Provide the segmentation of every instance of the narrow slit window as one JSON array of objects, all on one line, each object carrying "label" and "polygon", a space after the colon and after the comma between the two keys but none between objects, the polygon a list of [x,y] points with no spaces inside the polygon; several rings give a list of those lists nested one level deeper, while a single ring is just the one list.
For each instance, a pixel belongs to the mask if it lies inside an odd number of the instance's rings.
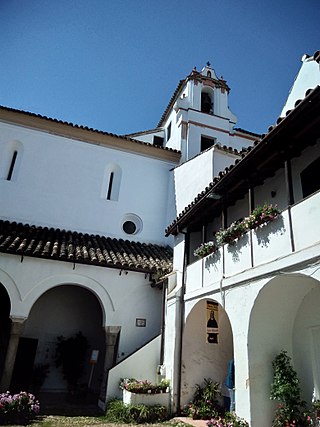
[{"label": "narrow slit window", "polygon": [[168,142],[171,137],[171,121],[167,128],[167,140]]},{"label": "narrow slit window", "polygon": [[112,193],[112,189],[114,177],[114,172],[111,172],[110,174],[108,187],[107,196],[107,200],[111,200]]},{"label": "narrow slit window", "polygon": [[14,151],[10,165],[10,166],[7,177],[7,181],[10,181],[12,177],[13,172],[17,157],[17,151]]}]

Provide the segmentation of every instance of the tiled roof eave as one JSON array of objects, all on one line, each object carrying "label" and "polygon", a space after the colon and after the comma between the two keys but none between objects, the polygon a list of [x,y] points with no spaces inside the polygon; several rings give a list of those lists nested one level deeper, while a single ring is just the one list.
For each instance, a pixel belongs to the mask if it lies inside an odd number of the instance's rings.
[{"label": "tiled roof eave", "polygon": [[146,273],[153,273],[158,272],[166,274],[172,270],[172,249],[168,247],[125,240],[96,235],[92,235],[69,231],[12,222],[0,220],[0,252],[21,257],[26,257],[67,262],[74,264],[82,264]]},{"label": "tiled roof eave", "polygon": [[104,263],[100,263],[97,261],[92,261],[65,259],[60,259],[56,257],[41,255],[27,255],[23,253],[17,253],[13,251],[5,251],[0,249],[0,253],[5,254],[19,256],[22,262],[24,258],[30,258],[46,260],[64,262],[75,265],[82,265],[98,267],[103,268],[108,268],[126,271],[131,271],[139,273],[150,274],[158,272],[156,269],[136,268],[131,266],[127,264],[115,264],[106,262]]},{"label": "tiled roof eave", "polygon": [[181,153],[177,150],[171,148],[156,146],[150,143],[137,140],[128,136],[123,136],[71,123],[51,118],[37,114],[2,106],[0,106],[0,120],[11,124],[15,124],[42,131],[47,132],[65,137],[89,142],[100,145],[106,145],[110,144],[126,150],[137,151],[142,150],[150,152],[152,151],[155,156],[174,156],[178,158]]}]

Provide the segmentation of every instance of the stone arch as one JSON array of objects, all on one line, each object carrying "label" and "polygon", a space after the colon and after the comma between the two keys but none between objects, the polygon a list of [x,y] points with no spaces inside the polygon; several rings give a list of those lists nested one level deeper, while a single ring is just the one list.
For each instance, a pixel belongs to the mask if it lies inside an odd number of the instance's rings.
[{"label": "stone arch", "polygon": [[63,378],[61,368],[57,368],[55,364],[56,349],[59,335],[68,338],[73,337],[80,332],[86,337],[89,345],[84,363],[84,372],[80,380],[80,384],[88,384],[91,367],[89,363],[91,350],[99,350],[98,362],[95,366],[94,374],[92,378],[90,389],[96,393],[100,392],[103,373],[106,345],[105,330],[102,326],[103,308],[100,301],[92,290],[87,287],[71,283],[66,283],[50,287],[35,300],[28,314],[20,340],[15,364],[12,377],[11,386],[13,390],[28,389],[32,384],[32,372],[35,367],[48,364],[49,374],[44,383],[43,391],[56,391],[63,392],[67,390],[67,383]]},{"label": "stone arch", "polygon": [[[320,316],[317,308],[320,303],[320,286],[317,280],[302,274],[281,274],[267,282],[256,297],[250,316],[248,334],[248,355],[251,421],[252,425],[271,425],[274,411],[275,403],[270,400],[270,387],[273,377],[272,362],[275,356],[285,349],[292,358],[293,365],[304,385],[303,397],[311,402],[313,384],[306,383],[312,376],[310,349],[306,344],[309,327],[320,325]],[[305,310],[306,300],[313,294],[313,308]],[[306,310],[309,314],[306,319]]]},{"label": "stone arch", "polygon": [[[204,378],[209,378],[223,385],[226,377],[228,361],[233,358],[233,340],[231,324],[227,313],[222,306],[215,300],[207,298],[197,301],[192,307],[187,316],[183,334],[182,352],[181,391],[181,404],[182,406],[192,399],[194,391],[194,386],[203,382]],[[218,311],[216,318],[218,325],[218,343],[208,343],[207,338],[207,328],[208,314],[212,303],[216,304]],[[223,390],[225,396],[227,396],[227,390]]]},{"label": "stone arch", "polygon": [[97,281],[84,275],[74,274],[61,274],[51,276],[38,283],[25,297],[24,300],[25,317],[28,317],[30,311],[33,305],[38,298],[47,291],[57,286],[68,284],[70,284],[86,288],[92,292],[97,298],[100,304],[102,311],[102,326],[107,325],[107,313],[116,311],[108,291]]},{"label": "stone arch", "polygon": [[0,268],[0,283],[3,285],[7,292],[11,303],[11,310],[10,314],[12,315],[16,314],[19,315],[19,308],[17,313],[14,313],[14,308],[16,307],[20,307],[22,298],[20,292],[16,283],[12,277],[6,272]]}]

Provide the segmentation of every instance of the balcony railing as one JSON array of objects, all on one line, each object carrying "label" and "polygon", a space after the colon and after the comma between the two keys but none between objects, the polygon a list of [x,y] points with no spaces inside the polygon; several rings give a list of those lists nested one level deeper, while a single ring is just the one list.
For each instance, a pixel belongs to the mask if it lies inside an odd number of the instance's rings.
[{"label": "balcony railing", "polygon": [[245,234],[237,240],[232,245],[227,244],[220,248],[215,252],[195,262],[187,267],[187,280],[186,289],[187,293],[210,287],[214,290],[220,286],[220,282],[223,277],[230,277],[252,268],[280,259],[296,251],[300,251],[320,242],[320,223],[319,218],[320,196],[320,191],[301,201],[290,208],[282,212],[274,221],[250,231]]}]

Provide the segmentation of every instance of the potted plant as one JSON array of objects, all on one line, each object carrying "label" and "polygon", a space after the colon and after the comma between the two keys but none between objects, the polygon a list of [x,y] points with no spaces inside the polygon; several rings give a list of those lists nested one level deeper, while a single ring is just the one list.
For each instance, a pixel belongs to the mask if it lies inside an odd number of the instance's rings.
[{"label": "potted plant", "polygon": [[203,384],[196,384],[193,399],[184,409],[184,414],[194,419],[210,419],[217,416],[222,412],[222,409],[218,402],[218,398],[221,394],[220,388],[220,384],[216,382],[209,378],[207,380],[205,377]]},{"label": "potted plant", "polygon": [[194,251],[194,256],[198,256],[196,257],[202,258],[216,251],[217,250],[217,246],[215,245],[213,241],[208,241],[210,242],[203,243],[196,249]]},{"label": "potted plant", "polygon": [[128,404],[137,404],[158,405],[162,405],[168,408],[169,406],[169,388],[170,380],[163,379],[159,384],[154,384],[148,380],[137,380],[132,378],[130,379],[122,379],[119,385],[123,392],[123,403]]},{"label": "potted plant", "polygon": [[56,367],[62,367],[63,378],[68,382],[68,391],[72,394],[74,394],[78,387],[80,379],[84,371],[84,363],[87,351],[89,347],[88,342],[81,332],[78,332],[75,336],[67,338],[60,336],[57,338],[56,355],[55,364],[56,362]]},{"label": "potted plant", "polygon": [[241,220],[239,220],[234,222],[226,229],[220,229],[216,234],[217,245],[221,246],[227,243],[229,244],[233,244],[235,240],[241,237],[247,231],[246,224]]},{"label": "potted plant", "polygon": [[286,351],[282,350],[275,358],[272,364],[274,372],[274,377],[271,389],[270,399],[278,401],[279,403],[276,409],[272,427],[282,427],[288,425],[296,425],[302,427],[311,425],[311,418],[306,409],[306,403],[301,399],[300,390],[300,383],[298,377],[291,364],[291,360]]},{"label": "potted plant", "polygon": [[280,213],[276,205],[274,206],[271,204],[266,204],[266,202],[263,206],[259,206],[255,208],[249,216],[244,219],[244,223],[245,223],[247,229],[254,229],[260,226],[268,223],[274,220],[279,214]]}]

